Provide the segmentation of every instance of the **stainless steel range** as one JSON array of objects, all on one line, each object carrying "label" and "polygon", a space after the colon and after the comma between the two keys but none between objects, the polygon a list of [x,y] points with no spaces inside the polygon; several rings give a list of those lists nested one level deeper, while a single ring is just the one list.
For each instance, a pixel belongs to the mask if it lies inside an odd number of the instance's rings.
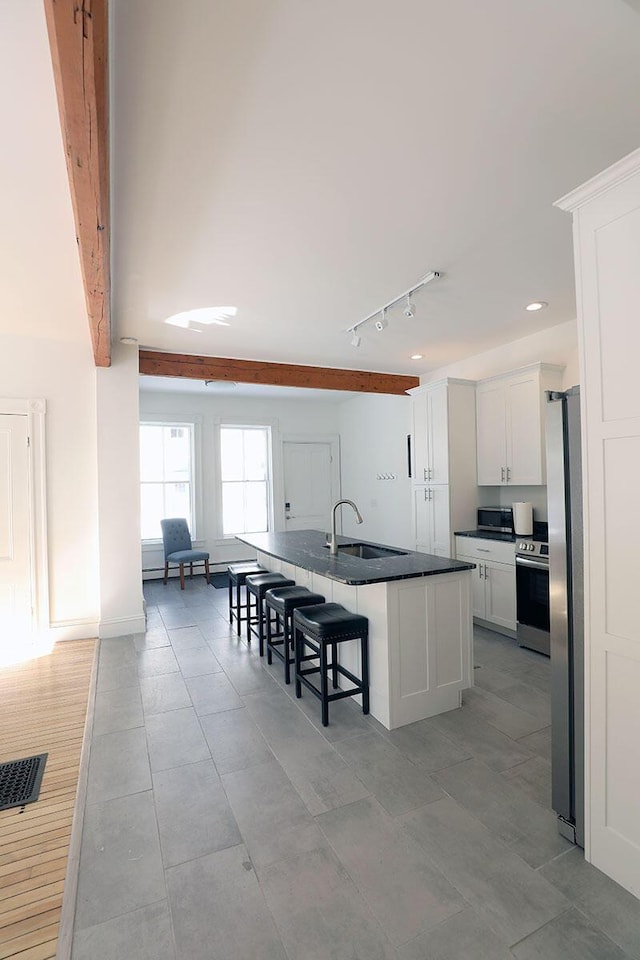
[{"label": "stainless steel range", "polygon": [[526,647],[550,656],[550,605],[549,582],[549,547],[548,543],[532,539],[523,539],[516,542],[516,584],[517,606],[517,639],[520,646]]}]

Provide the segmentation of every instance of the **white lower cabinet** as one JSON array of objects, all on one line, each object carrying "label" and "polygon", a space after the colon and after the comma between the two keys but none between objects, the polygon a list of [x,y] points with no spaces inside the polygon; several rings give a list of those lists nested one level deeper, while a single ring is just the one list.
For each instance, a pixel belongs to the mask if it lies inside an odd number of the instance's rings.
[{"label": "white lower cabinet", "polygon": [[451,537],[450,514],[449,485],[438,485],[436,486],[414,486],[414,527],[416,534],[416,547],[418,551],[448,558],[451,554]]},{"label": "white lower cabinet", "polygon": [[476,568],[472,573],[472,608],[473,616],[510,632],[516,632],[516,599],[515,554],[514,545],[485,539],[456,537],[456,555],[458,559],[476,564]]}]

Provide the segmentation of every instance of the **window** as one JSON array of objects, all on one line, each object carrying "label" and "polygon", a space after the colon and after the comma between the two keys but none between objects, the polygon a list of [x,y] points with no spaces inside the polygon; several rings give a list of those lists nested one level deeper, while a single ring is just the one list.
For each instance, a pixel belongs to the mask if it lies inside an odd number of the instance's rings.
[{"label": "window", "polygon": [[160,520],[167,517],[185,517],[193,538],[194,534],[193,487],[193,439],[194,429],[193,424],[175,423],[141,423],[140,428],[141,525],[141,540],[162,539]]},{"label": "window", "polygon": [[222,530],[224,538],[238,534],[253,532],[266,532],[269,528],[270,502],[270,427],[239,427],[222,425],[220,429],[220,447],[222,494]]}]

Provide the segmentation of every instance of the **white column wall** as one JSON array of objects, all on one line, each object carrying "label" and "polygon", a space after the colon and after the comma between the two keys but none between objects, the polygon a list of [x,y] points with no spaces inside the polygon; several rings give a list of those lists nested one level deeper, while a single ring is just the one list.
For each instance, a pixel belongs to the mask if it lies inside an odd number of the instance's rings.
[{"label": "white column wall", "polygon": [[144,631],[140,531],[138,353],[138,348],[117,343],[113,345],[112,367],[97,369],[96,375],[97,421],[98,425],[97,440],[100,588],[100,637],[107,637]]}]

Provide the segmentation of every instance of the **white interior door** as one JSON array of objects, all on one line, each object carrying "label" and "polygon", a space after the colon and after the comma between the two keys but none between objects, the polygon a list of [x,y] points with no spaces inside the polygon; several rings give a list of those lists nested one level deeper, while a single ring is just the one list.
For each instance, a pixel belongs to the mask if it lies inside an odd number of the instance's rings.
[{"label": "white interior door", "polygon": [[328,530],[329,526],[331,505],[337,498],[337,490],[332,489],[335,484],[332,457],[332,444],[328,442],[300,442],[284,441],[283,448],[285,507],[285,530],[310,529]]},{"label": "white interior door", "polygon": [[13,647],[32,632],[31,613],[32,602],[31,589],[31,576],[28,449],[27,415],[0,415],[0,655],[6,652],[7,645]]}]

